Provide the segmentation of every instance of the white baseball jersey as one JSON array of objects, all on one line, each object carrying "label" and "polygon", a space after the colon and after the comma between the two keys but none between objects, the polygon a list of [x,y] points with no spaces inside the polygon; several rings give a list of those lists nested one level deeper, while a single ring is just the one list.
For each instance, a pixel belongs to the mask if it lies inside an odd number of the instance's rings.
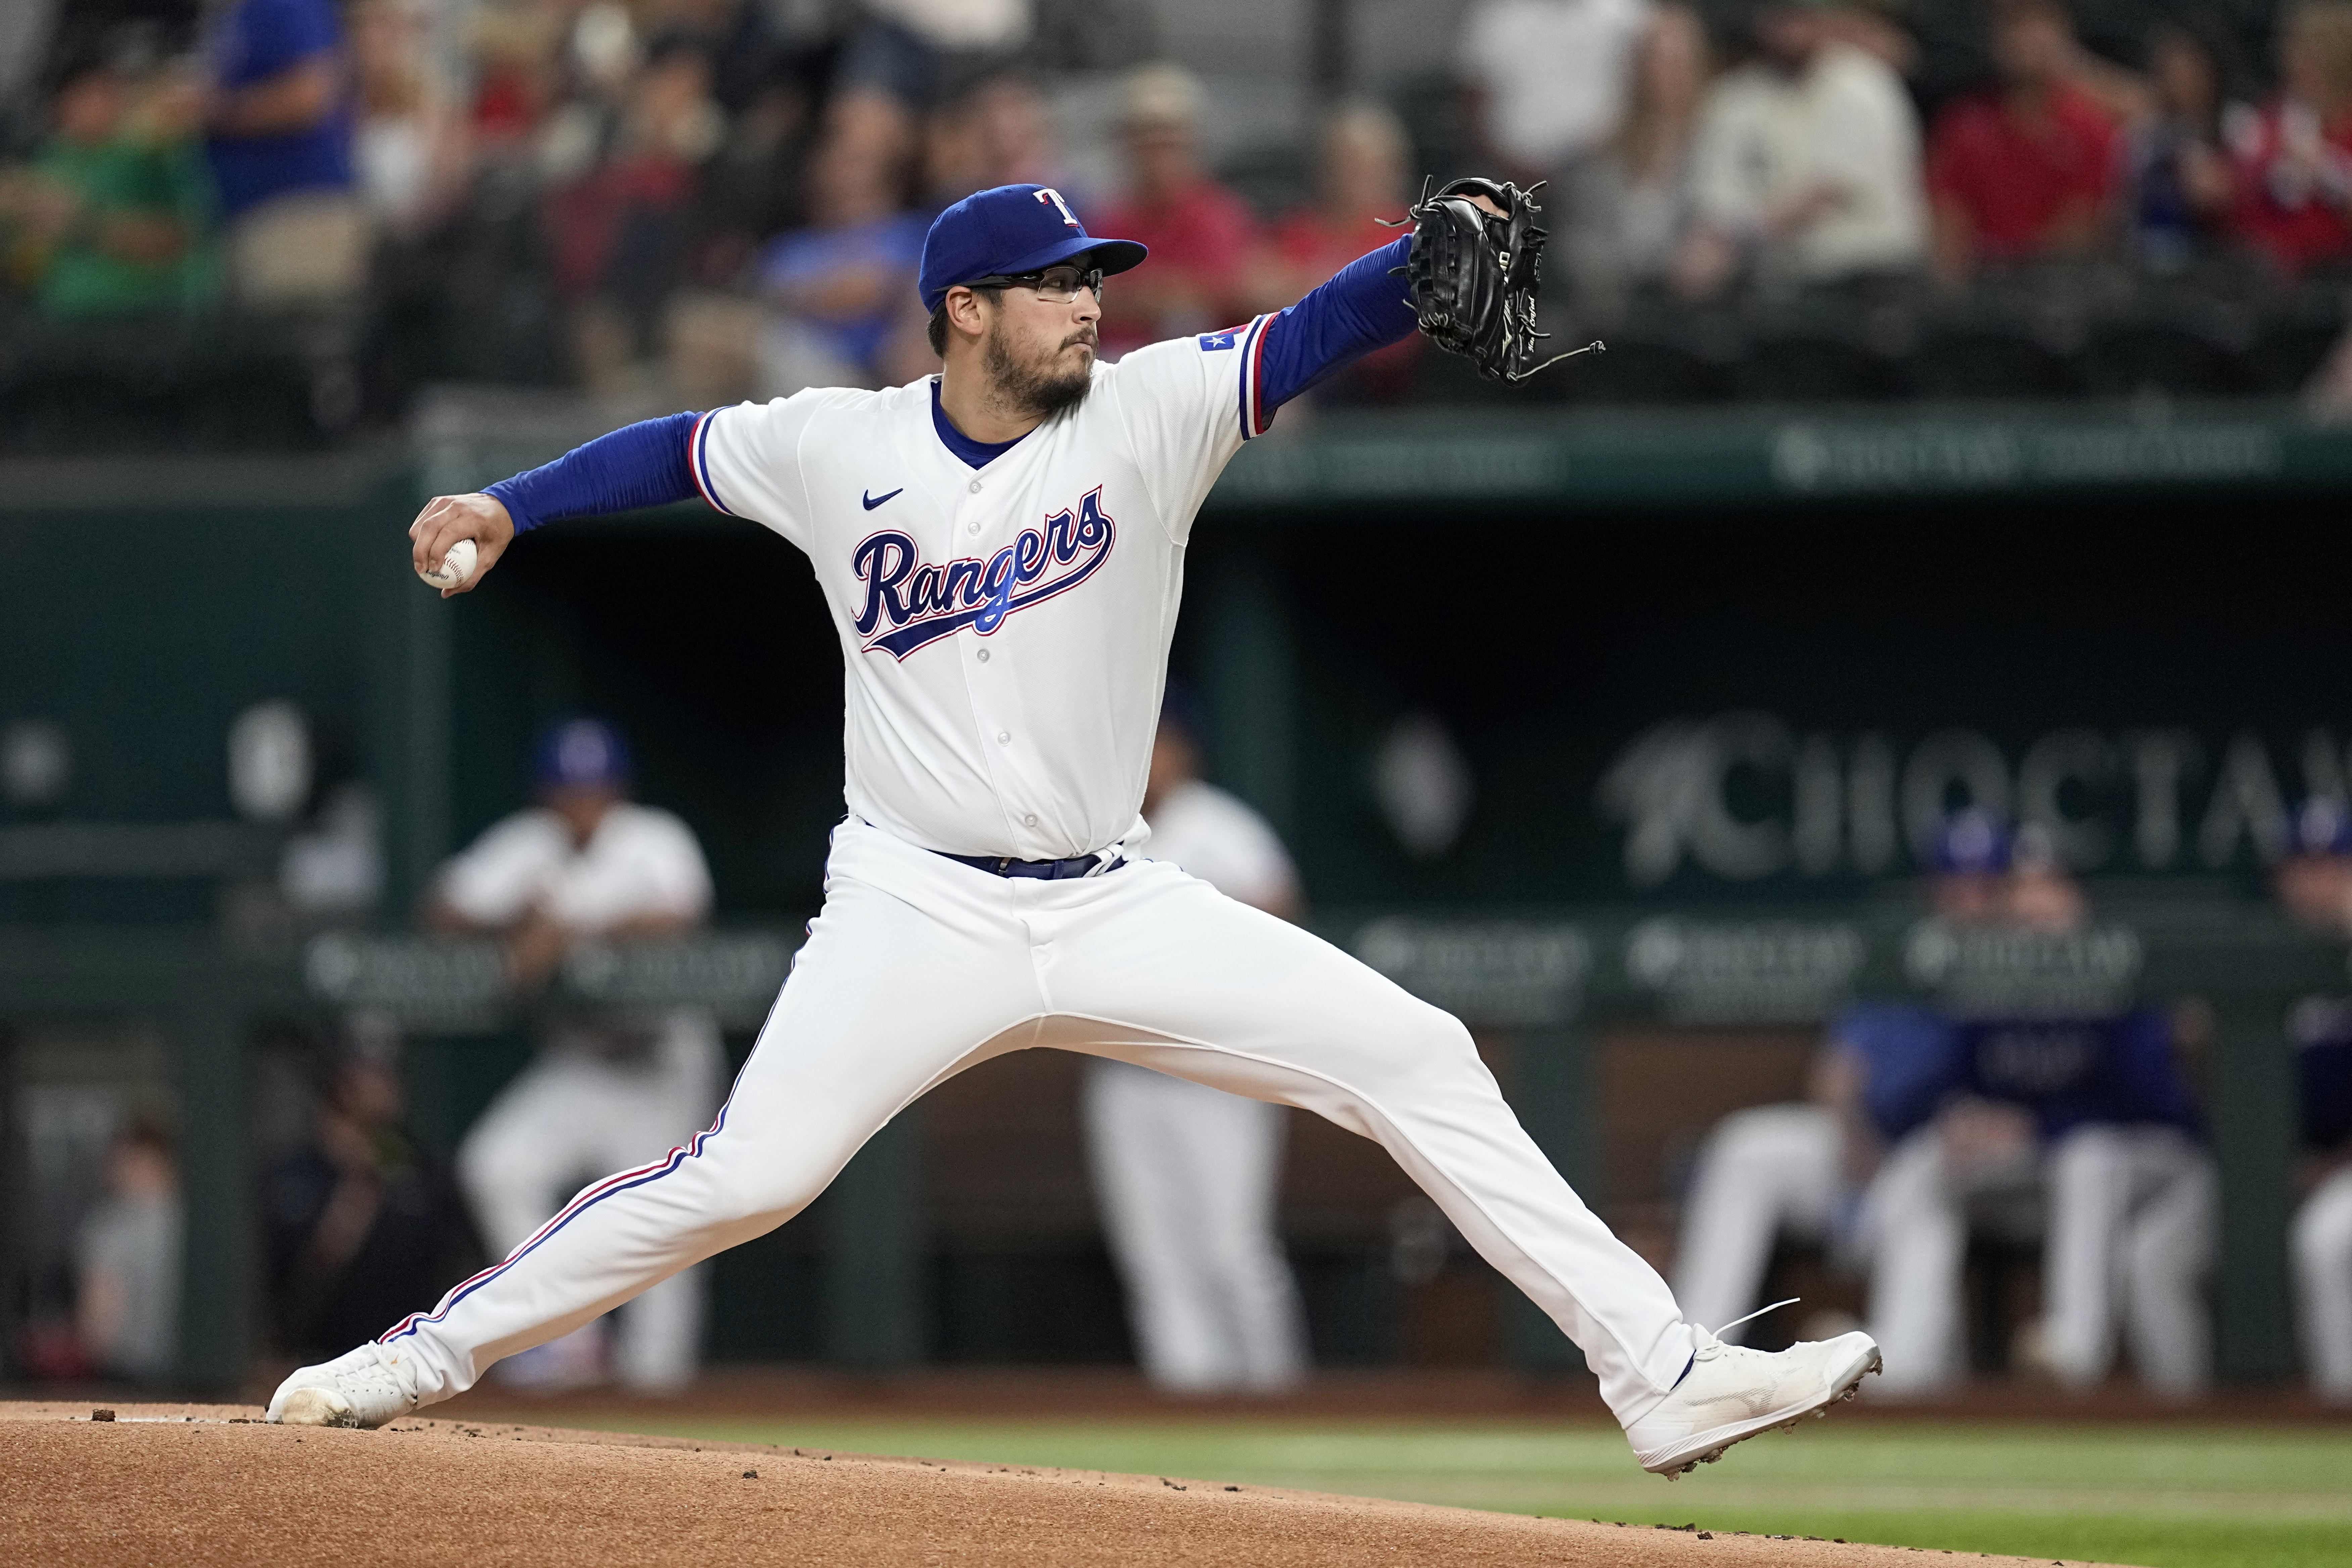
[{"label": "white baseball jersey", "polygon": [[676,816],[656,808],[622,801],[606,811],[586,846],[575,847],[562,818],[545,808],[525,809],[499,821],[441,869],[436,886],[441,898],[457,914],[483,926],[509,925],[535,906],[568,927],[593,933],[633,919],[664,915],[693,920],[709,913],[713,884],[694,833]]},{"label": "white baseball jersey", "polygon": [[850,812],[915,845],[947,853],[1047,860],[1142,841],[1139,813],[1192,521],[1225,462],[1260,428],[1255,358],[1268,318],[1244,328],[1155,344],[1094,369],[1090,395],[975,469],[948,447],[936,428],[931,379],[878,392],[814,388],[786,399],[716,410],[697,424],[691,452],[695,479],[712,505],[772,528],[809,555],[836,625],[845,658],[845,800]]},{"label": "white baseball jersey", "polygon": [[1296,892],[1296,869],[1281,842],[1265,820],[1239,798],[1204,781],[1191,779],[1166,792],[1150,818],[1151,858],[1172,862],[1232,898],[1263,910],[1282,904]]}]

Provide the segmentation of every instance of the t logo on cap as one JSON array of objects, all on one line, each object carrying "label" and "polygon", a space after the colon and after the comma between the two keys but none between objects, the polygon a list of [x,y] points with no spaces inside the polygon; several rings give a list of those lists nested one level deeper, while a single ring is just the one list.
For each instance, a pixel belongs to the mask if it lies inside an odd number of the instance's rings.
[{"label": "t logo on cap", "polygon": [[1017,277],[1080,259],[1108,274],[1124,271],[1144,260],[1147,247],[1133,241],[1089,237],[1066,198],[1055,188],[1024,183],[974,193],[947,208],[934,220],[926,238],[917,286],[927,311],[938,311],[949,289],[992,278]]}]

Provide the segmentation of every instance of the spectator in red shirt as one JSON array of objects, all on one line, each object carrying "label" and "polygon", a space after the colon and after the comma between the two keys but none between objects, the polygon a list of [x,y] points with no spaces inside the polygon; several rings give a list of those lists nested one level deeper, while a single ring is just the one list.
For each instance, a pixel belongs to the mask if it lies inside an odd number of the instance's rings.
[{"label": "spectator in red shirt", "polygon": [[2342,0],[2308,0],[2288,15],[2280,35],[2282,94],[2261,112],[2230,128],[2238,198],[2231,222],[2236,231],[2290,275],[2318,261],[2352,253],[2352,6]]},{"label": "spectator in red shirt", "polygon": [[1192,76],[1171,65],[1144,67],[1129,79],[1123,128],[1130,179],[1125,196],[1088,221],[1090,231],[1130,237],[1150,247],[1150,258],[1106,292],[1100,329],[1100,353],[1107,361],[1149,342],[1234,324],[1245,315],[1244,270],[1255,239],[1253,216],[1241,198],[1204,173],[1197,157],[1197,128],[1203,103],[1202,89]]},{"label": "spectator in red shirt", "polygon": [[[1250,310],[1273,310],[1286,307],[1359,258],[1394,240],[1398,231],[1382,224],[1402,219],[1411,200],[1407,186],[1408,136],[1393,113],[1376,102],[1358,102],[1336,110],[1326,124],[1320,144],[1320,200],[1286,214],[1275,226],[1252,272]],[[1415,332],[1361,359],[1318,389],[1318,395],[1339,401],[1394,402],[1405,395],[1423,338]]]},{"label": "spectator in red shirt", "polygon": [[1996,10],[1990,43],[2000,85],[1993,92],[1956,102],[1941,114],[1930,138],[1927,159],[1937,266],[1948,281],[1960,281],[1981,261],[2002,261],[2083,253],[2096,240],[2115,190],[2119,160],[2118,126],[2109,111],[2086,86],[2071,21],[2056,0],[2008,0]]},{"label": "spectator in red shirt", "polygon": [[562,35],[554,18],[542,9],[484,7],[473,16],[468,28],[473,81],[467,116],[474,138],[482,147],[499,153],[525,148],[554,99],[561,76]]}]

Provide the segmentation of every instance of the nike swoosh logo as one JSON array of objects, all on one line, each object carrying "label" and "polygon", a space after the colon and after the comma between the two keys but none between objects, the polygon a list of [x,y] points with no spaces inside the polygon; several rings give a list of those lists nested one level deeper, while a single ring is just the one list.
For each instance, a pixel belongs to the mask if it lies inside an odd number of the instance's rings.
[{"label": "nike swoosh logo", "polygon": [[861,492],[861,497],[865,510],[871,511],[903,492],[904,486],[879,498],[871,497],[870,493]]}]

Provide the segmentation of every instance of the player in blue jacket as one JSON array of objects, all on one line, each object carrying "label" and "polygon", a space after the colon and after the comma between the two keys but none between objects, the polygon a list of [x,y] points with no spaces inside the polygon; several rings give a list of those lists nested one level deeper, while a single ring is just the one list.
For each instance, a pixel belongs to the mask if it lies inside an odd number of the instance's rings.
[{"label": "player in blue jacket", "polygon": [[2310,997],[2292,1014],[2291,1031],[2297,1054],[2302,1141],[2308,1166],[2309,1192],[2296,1211],[2292,1231],[2292,1249],[2308,1372],[2315,1390],[2329,1402],[2352,1403],[2352,999]]},{"label": "player in blue jacket", "polygon": [[1949,1033],[1946,1103],[1892,1151],[1865,1203],[1873,1260],[1873,1332],[1904,1347],[1899,1389],[1919,1393],[1949,1385],[1966,1372],[1959,1304],[1960,1270],[1972,1215],[2022,1235],[2043,1231],[2043,1315],[2034,1355],[2061,1384],[2079,1387],[2101,1381],[2113,1364],[2121,1323],[2142,1379],[2169,1393],[2197,1390],[2210,1374],[2211,1331],[2201,1289],[2214,1247],[2219,1184],[2179,1062],[2174,1028],[2164,1010],[2149,1007],[2102,1018],[1960,1019]]},{"label": "player in blue jacket", "polygon": [[[1931,1118],[1956,1084],[1950,1025],[1932,1008],[1913,1005],[1864,1004],[1850,1007],[1832,1021],[1809,1072],[1806,1100],[1747,1108],[1725,1117],[1708,1134],[1695,1163],[1673,1279],[1678,1300],[1697,1321],[1718,1326],[1727,1339],[1745,1334],[1738,1321],[1756,1310],[1775,1243],[1783,1237],[1826,1246],[1832,1265],[1860,1267],[1869,1252],[1860,1224],[1863,1194],[1890,1146]],[[1955,813],[1938,827],[1923,890],[1934,920],[1958,928],[2018,921],[2009,834],[1990,815],[1970,807]]]},{"label": "player in blue jacket", "polygon": [[[2289,1035],[2296,1051],[2306,1194],[2294,1215],[2291,1239],[2301,1327],[2309,1374],[2316,1393],[2330,1402],[2352,1403],[2352,997],[2304,998],[2290,1014]],[[2341,939],[2352,926],[2352,812],[2337,802],[2314,799],[2297,813],[2291,853],[2276,873],[2279,895],[2288,911],[2314,930]]]}]

